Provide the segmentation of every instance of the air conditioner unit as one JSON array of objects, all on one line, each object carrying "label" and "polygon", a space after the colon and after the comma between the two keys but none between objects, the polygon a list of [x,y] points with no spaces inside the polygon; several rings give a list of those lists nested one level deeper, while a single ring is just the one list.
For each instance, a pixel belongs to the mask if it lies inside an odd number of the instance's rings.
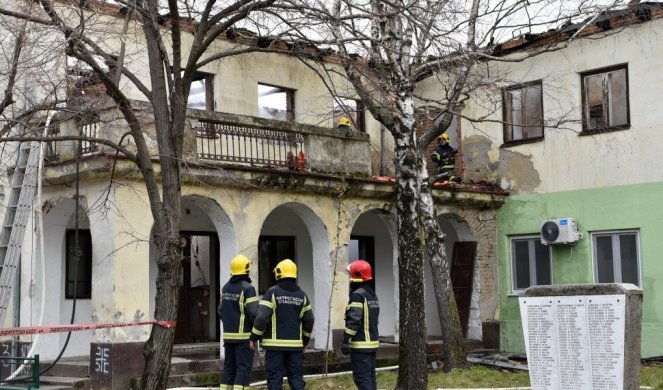
[{"label": "air conditioner unit", "polygon": [[553,219],[543,220],[541,224],[540,235],[542,244],[546,245],[555,244],[572,244],[580,240],[582,236],[577,230],[576,220],[573,218],[561,218],[557,219]]}]

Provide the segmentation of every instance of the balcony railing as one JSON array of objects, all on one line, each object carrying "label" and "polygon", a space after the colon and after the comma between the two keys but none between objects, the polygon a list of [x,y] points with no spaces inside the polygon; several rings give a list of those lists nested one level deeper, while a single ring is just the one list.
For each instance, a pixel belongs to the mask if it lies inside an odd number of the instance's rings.
[{"label": "balcony railing", "polygon": [[299,133],[234,124],[201,120],[196,130],[196,138],[198,157],[204,159],[244,164],[253,166],[284,167],[300,170],[306,168],[305,134]]}]

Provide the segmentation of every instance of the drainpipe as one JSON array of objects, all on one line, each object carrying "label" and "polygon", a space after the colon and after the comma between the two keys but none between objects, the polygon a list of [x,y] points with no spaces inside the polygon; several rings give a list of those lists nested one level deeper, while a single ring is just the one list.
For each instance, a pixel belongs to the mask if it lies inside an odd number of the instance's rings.
[{"label": "drainpipe", "polygon": [[380,170],[379,174],[380,176],[384,176],[384,146],[385,128],[383,124],[380,124]]}]

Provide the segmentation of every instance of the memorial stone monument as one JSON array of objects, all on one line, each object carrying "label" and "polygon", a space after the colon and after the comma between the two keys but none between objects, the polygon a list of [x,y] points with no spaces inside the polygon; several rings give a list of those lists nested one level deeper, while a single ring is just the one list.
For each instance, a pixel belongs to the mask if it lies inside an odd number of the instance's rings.
[{"label": "memorial stone monument", "polygon": [[532,390],[639,390],[639,379],[641,340],[642,290],[631,284],[590,284],[584,285],[555,285],[529,287],[519,299],[522,323]]}]

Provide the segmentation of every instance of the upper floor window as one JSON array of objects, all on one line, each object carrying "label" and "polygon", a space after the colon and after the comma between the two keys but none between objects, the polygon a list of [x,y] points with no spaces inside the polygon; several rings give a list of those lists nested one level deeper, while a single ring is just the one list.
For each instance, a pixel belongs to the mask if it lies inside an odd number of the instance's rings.
[{"label": "upper floor window", "polygon": [[338,127],[339,121],[342,117],[347,117],[351,122],[353,129],[357,131],[364,132],[366,131],[365,124],[365,110],[361,101],[349,98],[338,97],[334,97],[333,102],[333,124],[334,128]]},{"label": "upper floor window", "polygon": [[281,87],[264,84],[258,84],[258,110],[257,115],[262,118],[286,121],[294,121],[294,90]]},{"label": "upper floor window", "polygon": [[66,264],[65,299],[73,299],[74,295],[78,299],[91,299],[92,274],[92,250],[91,233],[89,229],[79,229],[77,234],[76,230],[67,229],[66,232]]},{"label": "upper floor window", "polygon": [[189,108],[203,110],[214,110],[213,80],[214,76],[209,74],[200,73],[196,73],[192,82],[187,100],[187,107]]},{"label": "upper floor window", "polygon": [[640,269],[639,246],[639,239],[637,231],[621,231],[619,232],[604,232],[592,234],[592,241],[595,269],[595,281],[598,283],[630,283],[640,286]]},{"label": "upper floor window", "polygon": [[[98,113],[86,113],[88,114],[81,115],[78,120],[80,135],[84,137],[95,138],[99,138],[101,123]],[[98,150],[98,146],[95,142],[88,140],[82,140],[80,143],[80,154],[87,154],[92,153]]]},{"label": "upper floor window", "polygon": [[542,244],[539,236],[531,236],[529,237],[516,237],[511,239],[512,277],[512,284],[513,291],[523,290],[531,286],[540,285],[548,285],[552,283],[551,258],[550,248]]},{"label": "upper floor window", "polygon": [[525,141],[538,140],[543,138],[543,112],[542,89],[541,81],[528,83],[505,88],[503,92],[504,141],[505,144],[512,143],[517,143]]},{"label": "upper floor window", "polygon": [[583,132],[589,132],[624,129],[629,127],[630,121],[628,94],[628,76],[627,65],[621,65],[615,67],[587,72],[581,74],[582,86]]}]

